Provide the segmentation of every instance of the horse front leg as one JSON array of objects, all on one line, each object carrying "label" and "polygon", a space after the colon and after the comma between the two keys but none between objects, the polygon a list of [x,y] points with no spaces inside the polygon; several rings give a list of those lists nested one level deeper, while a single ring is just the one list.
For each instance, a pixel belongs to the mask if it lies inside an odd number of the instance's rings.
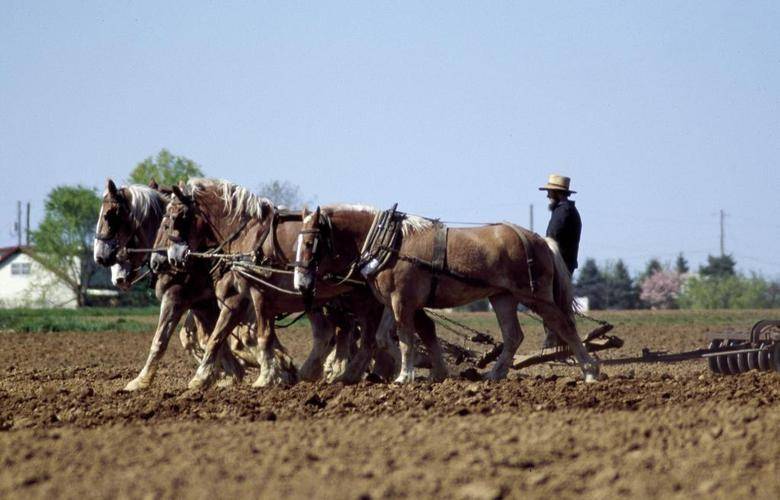
[{"label": "horse front leg", "polygon": [[389,330],[394,324],[392,313],[389,309],[384,309],[385,313],[381,316],[370,311],[359,316],[358,320],[360,324],[361,336],[360,346],[357,352],[352,358],[341,376],[334,378],[334,381],[349,384],[353,384],[358,383],[366,372],[376,350],[377,342],[377,337],[384,329]]},{"label": "horse front leg", "polygon": [[208,340],[203,357],[194,377],[189,381],[189,388],[195,390],[204,389],[212,384],[217,374],[216,368],[224,353],[220,352],[227,336],[240,322],[241,316],[243,299],[241,295],[235,294],[220,300],[220,313],[213,331]]},{"label": "horse front leg", "polygon": [[162,298],[157,328],[154,335],[147,360],[144,366],[136,377],[125,386],[123,390],[128,391],[134,391],[147,388],[152,382],[158,367],[159,361],[164,354],[172,333],[186,309],[182,302],[172,297],[166,293]]},{"label": "horse front leg", "polygon": [[253,384],[254,387],[263,387],[271,385],[294,385],[298,379],[298,374],[292,359],[287,353],[277,338],[275,332],[273,315],[264,310],[262,291],[252,287],[250,293],[257,320],[257,344],[256,351],[258,363],[260,367],[260,374]]},{"label": "horse front leg", "polygon": [[413,382],[415,377],[415,338],[414,315],[415,311],[403,303],[403,297],[396,293],[392,298],[392,307],[400,343],[401,359],[401,370],[398,376],[395,380],[395,383],[406,383]]},{"label": "horse front leg", "polygon": [[448,374],[448,370],[444,360],[442,350],[437,336],[434,321],[422,310],[415,311],[414,322],[416,331],[427,348],[430,356],[431,364],[430,376],[431,380],[439,382],[447,378]]},{"label": "horse front leg", "polygon": [[313,381],[320,379],[323,373],[323,367],[326,356],[327,356],[334,333],[333,325],[325,316],[321,308],[311,312],[307,315],[311,324],[313,343],[312,348],[307,358],[301,367],[299,372],[302,380]]}]

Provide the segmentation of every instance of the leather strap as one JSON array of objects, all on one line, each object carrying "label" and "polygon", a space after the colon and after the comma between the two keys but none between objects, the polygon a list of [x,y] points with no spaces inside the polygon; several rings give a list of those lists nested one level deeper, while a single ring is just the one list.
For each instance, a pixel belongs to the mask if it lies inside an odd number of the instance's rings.
[{"label": "leather strap", "polygon": [[439,281],[438,274],[446,274],[446,268],[447,246],[448,232],[449,228],[438,222],[434,229],[433,254],[431,262],[431,270],[432,274],[431,281],[431,286],[427,300],[427,304],[432,307],[435,301],[435,297]]},{"label": "leather strap", "polygon": [[512,229],[517,234],[520,239],[525,251],[528,269],[529,283],[532,295],[535,295],[536,284],[533,271],[534,265],[534,259],[533,248],[530,243],[527,235],[524,229],[519,227],[516,225],[509,222],[502,222],[502,224]]}]

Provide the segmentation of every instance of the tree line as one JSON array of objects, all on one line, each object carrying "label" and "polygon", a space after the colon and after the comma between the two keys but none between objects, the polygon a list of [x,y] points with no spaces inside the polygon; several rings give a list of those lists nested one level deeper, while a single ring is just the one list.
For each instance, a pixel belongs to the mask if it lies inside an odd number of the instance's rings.
[{"label": "tree line", "polygon": [[[737,272],[735,259],[729,255],[708,257],[708,262],[692,273],[687,261],[681,253],[673,263],[662,264],[658,259],[651,259],[639,275],[632,278],[623,260],[608,262],[599,266],[594,259],[587,259],[579,271],[576,287],[577,295],[588,297],[590,309],[755,308],[780,307],[780,282],[768,280],[757,274],[744,275]],[[91,304],[87,290],[95,285],[106,286],[108,279],[105,270],[95,265],[91,257],[92,241],[102,199],[94,186],[56,186],[46,197],[44,217],[37,230],[31,233],[38,258],[57,274],[77,294],[79,306]],[[127,183],[147,184],[153,179],[161,185],[170,185],[204,175],[203,168],[193,160],[162,149],[158,154],[144,159],[134,166],[126,179]],[[299,187],[286,181],[271,180],[256,187],[256,193],[286,208],[301,208],[304,200]],[[153,293],[143,284],[138,284],[131,293],[122,294],[121,303],[137,305],[147,304],[154,301]],[[482,301],[465,308],[469,310],[487,309],[487,301]]]},{"label": "tree line", "polygon": [[[99,214],[102,196],[97,188],[83,185],[63,185],[53,188],[48,194],[44,204],[44,217],[37,229],[31,232],[31,237],[37,259],[50,270],[74,292],[79,306],[93,305],[101,299],[91,299],[87,289],[105,287],[111,284],[107,271],[94,263],[91,256],[96,224]],[[165,148],[158,153],[142,160],[132,168],[126,180],[130,184],[147,184],[153,179],[161,185],[168,186],[196,177],[204,177],[203,168],[191,159],[173,154]],[[275,204],[297,209],[304,203],[299,187],[286,181],[272,180],[257,186],[256,193],[272,200]],[[129,292],[121,295],[121,303],[133,305],[144,305],[154,302],[153,292],[141,282]]]},{"label": "tree line", "polygon": [[622,260],[599,266],[594,259],[588,259],[580,270],[576,285],[576,295],[588,297],[590,309],[673,309],[680,308],[703,309],[727,309],[732,308],[755,309],[780,307],[780,281],[767,279],[754,273],[748,275],[737,272],[735,259],[730,255],[708,256],[707,263],[699,267],[697,272],[692,272],[686,259],[680,254],[673,264],[663,264],[655,258],[648,261],[643,272],[632,278]]}]

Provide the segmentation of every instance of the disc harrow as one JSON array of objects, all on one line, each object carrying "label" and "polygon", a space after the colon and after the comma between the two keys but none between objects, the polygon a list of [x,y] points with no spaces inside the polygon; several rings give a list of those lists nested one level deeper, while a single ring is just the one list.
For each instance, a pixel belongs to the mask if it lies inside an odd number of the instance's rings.
[{"label": "disc harrow", "polygon": [[708,335],[710,342],[708,346],[708,352],[701,356],[707,359],[710,370],[716,373],[727,375],[734,375],[752,370],[767,371],[774,370],[780,373],[780,320],[761,320],[754,324],[749,333],[739,332],[731,332],[712,334]]}]

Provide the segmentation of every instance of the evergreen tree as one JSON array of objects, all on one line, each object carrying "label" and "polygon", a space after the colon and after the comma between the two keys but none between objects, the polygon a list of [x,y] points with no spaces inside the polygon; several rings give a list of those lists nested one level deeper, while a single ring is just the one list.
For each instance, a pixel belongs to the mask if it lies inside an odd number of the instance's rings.
[{"label": "evergreen tree", "polygon": [[717,256],[708,255],[708,262],[706,266],[701,266],[699,272],[702,276],[712,278],[717,278],[732,277],[736,275],[735,267],[737,262],[729,255]]},{"label": "evergreen tree", "polygon": [[588,258],[580,269],[576,289],[577,295],[588,297],[589,301],[589,305],[591,309],[604,309],[606,306],[606,284],[603,275],[594,259]]},{"label": "evergreen tree", "polygon": [[681,252],[676,259],[675,266],[675,270],[679,275],[685,274],[689,272],[689,266],[688,262],[685,258]]},{"label": "evergreen tree", "polygon": [[608,301],[607,307],[617,309],[635,309],[639,301],[639,292],[632,279],[625,265],[621,258],[614,266],[607,275]]}]

